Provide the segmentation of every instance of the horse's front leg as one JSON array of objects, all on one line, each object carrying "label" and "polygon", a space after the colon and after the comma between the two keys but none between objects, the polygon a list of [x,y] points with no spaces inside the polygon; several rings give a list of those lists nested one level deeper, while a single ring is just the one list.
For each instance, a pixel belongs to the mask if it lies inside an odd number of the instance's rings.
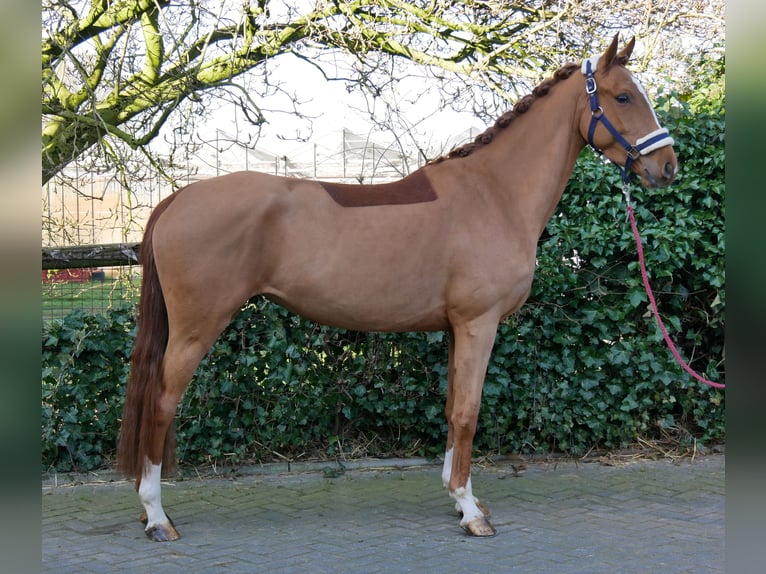
[{"label": "horse's front leg", "polygon": [[473,496],[470,473],[472,446],[477,425],[482,389],[488,361],[494,342],[498,322],[485,320],[452,326],[449,353],[449,377],[446,413],[449,427],[446,452],[442,478],[462,517],[460,524],[470,535],[483,537],[494,536],[497,532],[487,519],[489,511]]}]

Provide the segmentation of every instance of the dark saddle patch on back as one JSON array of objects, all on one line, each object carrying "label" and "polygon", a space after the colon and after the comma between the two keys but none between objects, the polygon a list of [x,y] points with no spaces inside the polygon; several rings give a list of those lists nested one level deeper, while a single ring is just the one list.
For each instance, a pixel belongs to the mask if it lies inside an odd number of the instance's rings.
[{"label": "dark saddle patch on back", "polygon": [[317,182],[326,190],[336,203],[345,207],[358,207],[388,205],[400,205],[436,201],[437,196],[424,172],[420,169],[400,180],[395,182],[380,184],[345,184],[326,182]]}]

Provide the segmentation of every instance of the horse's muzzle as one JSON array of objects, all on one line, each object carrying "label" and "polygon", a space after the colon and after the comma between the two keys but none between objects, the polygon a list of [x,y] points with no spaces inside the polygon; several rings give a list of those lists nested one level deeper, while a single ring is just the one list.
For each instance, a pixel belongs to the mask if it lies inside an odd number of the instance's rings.
[{"label": "horse's muzzle", "polygon": [[677,174],[678,168],[678,161],[671,147],[659,150],[641,158],[641,162],[643,169],[641,175],[644,185],[651,187],[665,187],[672,183]]}]

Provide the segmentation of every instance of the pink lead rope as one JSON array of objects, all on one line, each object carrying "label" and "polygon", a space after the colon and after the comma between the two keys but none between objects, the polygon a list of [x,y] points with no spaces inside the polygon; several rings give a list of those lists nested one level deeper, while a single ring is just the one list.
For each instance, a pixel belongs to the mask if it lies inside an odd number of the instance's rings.
[{"label": "pink lead rope", "polygon": [[700,382],[715,388],[725,388],[725,384],[714,382],[703,377],[695,371],[683,360],[669,335],[659,314],[657,306],[649,281],[645,263],[642,243],[635,219],[628,189],[626,184],[623,191],[627,202],[627,210],[632,229],[636,242],[641,274],[645,288],[650,304],[659,327],[669,348],[677,362],[681,365],[684,370]]}]

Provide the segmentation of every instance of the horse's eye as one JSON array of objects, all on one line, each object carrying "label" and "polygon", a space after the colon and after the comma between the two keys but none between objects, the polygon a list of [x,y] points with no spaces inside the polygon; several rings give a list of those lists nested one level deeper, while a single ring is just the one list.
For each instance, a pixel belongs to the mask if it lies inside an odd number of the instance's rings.
[{"label": "horse's eye", "polygon": [[623,93],[616,96],[616,98],[617,102],[621,104],[626,104],[630,102],[630,96],[627,94]]}]

